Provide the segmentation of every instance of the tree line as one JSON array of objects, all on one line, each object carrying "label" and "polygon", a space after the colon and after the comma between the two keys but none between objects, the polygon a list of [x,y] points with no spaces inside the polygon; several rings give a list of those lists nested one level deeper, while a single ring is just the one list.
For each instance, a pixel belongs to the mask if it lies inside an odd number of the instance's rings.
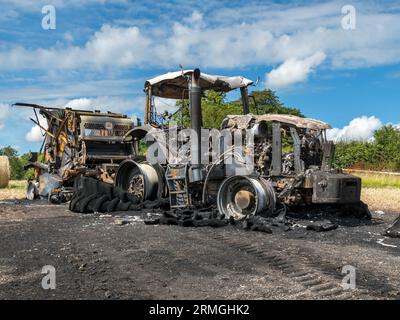
[{"label": "tree line", "polygon": [[357,169],[383,171],[389,171],[400,172],[400,128],[389,125],[375,131],[373,139],[367,142],[356,142],[358,141],[340,142],[336,144],[336,149],[335,165],[339,167]]}]

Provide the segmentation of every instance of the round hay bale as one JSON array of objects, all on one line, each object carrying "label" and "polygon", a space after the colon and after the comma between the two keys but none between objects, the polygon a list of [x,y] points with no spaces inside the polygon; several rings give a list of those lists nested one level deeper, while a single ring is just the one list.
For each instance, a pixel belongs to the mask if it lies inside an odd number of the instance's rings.
[{"label": "round hay bale", "polygon": [[6,188],[8,185],[10,178],[10,169],[8,157],[4,156],[0,156],[0,188]]}]

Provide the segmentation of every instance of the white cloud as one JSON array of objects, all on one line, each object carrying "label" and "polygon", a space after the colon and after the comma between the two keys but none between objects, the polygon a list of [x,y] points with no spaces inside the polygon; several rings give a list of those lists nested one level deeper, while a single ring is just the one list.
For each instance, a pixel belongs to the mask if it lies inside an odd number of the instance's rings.
[{"label": "white cloud", "polygon": [[40,126],[34,125],[26,135],[25,138],[28,142],[39,142],[43,140],[43,138],[41,130],[39,127]]},{"label": "white cloud", "polygon": [[148,63],[147,58],[152,55],[151,50],[150,40],[143,36],[137,27],[120,28],[107,25],[103,25],[86,43],[83,47],[73,46],[68,46],[64,48],[55,47],[47,49],[41,48],[32,51],[20,46],[14,47],[10,51],[0,52],[0,69],[42,69],[46,70],[69,69],[78,69],[82,67],[99,68],[104,68],[109,66],[122,67]]},{"label": "white cloud", "polygon": [[[41,142],[43,139],[42,131],[44,133],[42,129],[37,125],[34,125],[30,130],[25,136],[26,141],[31,142]],[[47,120],[43,117],[39,115],[38,116],[40,125],[44,128],[47,129]]]},{"label": "white cloud", "polygon": [[[107,3],[117,3],[121,4],[126,3],[126,0],[52,0],[50,3],[57,8],[72,7],[80,7],[88,5],[104,5]],[[3,4],[1,0],[0,2],[2,5],[14,8],[23,11],[36,11],[45,5],[49,5],[49,0],[34,0],[36,1],[28,0],[8,0]]]},{"label": "white cloud", "polygon": [[[356,1],[354,5],[357,10],[357,30],[343,30],[341,26],[341,4],[336,1],[320,4],[293,5],[259,4],[250,3],[247,7],[223,8],[206,12],[195,10],[189,18],[177,20],[172,14],[179,5],[169,5],[169,22],[140,27],[135,26],[123,27],[104,25],[82,46],[72,46],[70,41],[66,41],[65,45],[31,50],[18,46],[0,52],[0,69],[71,69],[78,70],[83,68],[88,69],[137,67],[141,68],[158,67],[176,68],[177,65],[223,68],[233,68],[254,65],[287,64],[306,60],[319,52],[324,52],[327,57],[326,61],[329,66],[336,68],[355,68],[400,62],[400,14],[388,5],[383,6],[376,3],[364,3]],[[308,76],[304,71],[297,76],[301,79]]]},{"label": "white cloud", "polygon": [[94,110],[99,110],[105,112],[107,111],[124,113],[131,112],[135,110],[140,111],[144,110],[145,101],[144,97],[131,98],[127,98],[107,96],[99,96],[97,97],[87,98],[85,97],[81,98],[73,99],[65,103],[64,107],[67,107],[75,109]]},{"label": "white cloud", "polygon": [[74,99],[68,102],[65,106],[66,108],[79,109],[88,109],[93,107],[93,102],[91,99],[85,98],[77,98],[79,99]]},{"label": "white cloud", "polygon": [[191,15],[190,17],[184,19],[185,22],[189,24],[200,26],[200,25],[203,21],[203,17],[202,13],[197,10],[194,10]]},{"label": "white cloud", "polygon": [[[110,65],[117,66],[126,66],[134,64],[136,65],[146,62],[146,57],[150,52],[143,52],[143,50],[149,50],[151,41],[142,35],[140,29],[136,27],[123,28],[113,27],[105,24],[98,33],[97,31],[94,36],[86,45],[84,49],[80,50],[79,55],[82,55],[93,62],[98,67],[102,67]],[[74,63],[72,59],[70,63]]]},{"label": "white cloud", "polygon": [[326,56],[323,52],[318,52],[313,55],[304,59],[296,59],[292,58],[287,60],[277,68],[273,70],[266,75],[266,83],[268,87],[275,88],[282,88],[296,83],[305,81],[313,70],[325,60]]},{"label": "white cloud", "polygon": [[8,118],[10,113],[10,105],[2,103],[0,103],[0,130],[3,129]]},{"label": "white cloud", "polygon": [[373,139],[373,135],[375,131],[381,128],[383,124],[380,119],[374,116],[362,116],[352,120],[349,124],[341,129],[337,128],[334,128],[327,131],[327,135],[328,139],[336,142],[343,141],[367,141]]},{"label": "white cloud", "polygon": [[63,105],[69,101],[65,99],[77,97],[92,97],[103,96],[106,91],[109,96],[124,96],[132,94],[134,88],[140,84],[140,88],[144,82],[144,78],[127,79],[122,79],[86,80],[75,81],[76,74],[68,79],[62,79],[63,71],[54,75],[47,75],[43,77],[44,83],[33,85],[29,84],[25,86],[13,86],[15,87],[0,86],[0,101],[18,101],[22,98],[26,101],[41,103],[45,105],[47,101],[53,100],[64,99],[64,101],[56,101],[56,106]]},{"label": "white cloud", "polygon": [[71,32],[68,32],[64,33],[63,37],[66,42],[72,42],[74,41],[74,37]]}]

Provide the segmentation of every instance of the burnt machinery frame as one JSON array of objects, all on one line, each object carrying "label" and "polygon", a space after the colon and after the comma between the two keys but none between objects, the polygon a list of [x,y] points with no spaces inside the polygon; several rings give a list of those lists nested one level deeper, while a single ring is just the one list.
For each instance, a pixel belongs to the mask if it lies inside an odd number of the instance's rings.
[{"label": "burnt machinery frame", "polygon": [[331,126],[318,120],[287,115],[270,114],[258,115],[250,114],[247,88],[254,82],[242,77],[231,77],[207,75],[196,69],[168,73],[149,80],[145,84],[146,102],[144,127],[140,129],[140,138],[144,137],[146,132],[151,132],[153,127],[168,132],[168,128],[158,121],[158,117],[154,104],[153,97],[176,99],[189,99],[190,107],[191,128],[197,133],[197,137],[201,137],[202,123],[201,96],[203,91],[212,89],[216,91],[223,92],[240,89],[242,98],[243,115],[228,116],[221,125],[221,129],[230,131],[233,136],[236,131],[244,133],[243,140],[250,131],[254,137],[253,149],[254,161],[254,168],[249,172],[240,175],[234,174],[241,165],[239,157],[243,156],[243,150],[229,150],[236,161],[228,165],[223,162],[225,154],[219,154],[218,160],[208,165],[201,164],[200,158],[206,154],[211,155],[214,151],[211,145],[204,151],[199,140],[186,149],[186,155],[165,163],[137,163],[130,159],[121,164],[116,177],[115,184],[125,189],[129,188],[142,196],[142,200],[153,200],[163,195],[169,196],[171,209],[181,209],[216,205],[222,215],[239,219],[245,216],[258,214],[273,215],[279,203],[291,206],[301,206],[322,204],[339,206],[360,204],[361,178],[343,173],[341,169],[333,168],[334,144],[326,139],[326,131]]},{"label": "burnt machinery frame", "polygon": [[[111,112],[90,111],[67,108],[63,109],[26,103],[17,103],[13,106],[29,107],[33,108],[35,116],[31,121],[41,128],[43,136],[43,141],[40,151],[33,154],[26,168],[34,168],[34,179],[28,183],[27,198],[32,200],[38,197],[47,197],[54,202],[67,201],[72,191],[74,178],[79,175],[90,176],[108,183],[113,183],[115,173],[120,163],[128,159],[133,159],[137,154],[138,143],[128,134],[133,128],[133,120],[125,115]],[[39,115],[43,116],[47,123],[46,127],[39,120]]]}]

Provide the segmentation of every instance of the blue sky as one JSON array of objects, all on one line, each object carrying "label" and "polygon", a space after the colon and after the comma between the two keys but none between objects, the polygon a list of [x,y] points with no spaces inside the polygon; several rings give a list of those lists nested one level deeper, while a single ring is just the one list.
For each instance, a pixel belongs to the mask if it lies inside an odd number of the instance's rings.
[{"label": "blue sky", "polygon": [[[186,68],[197,67],[209,74],[241,75],[254,80],[261,78],[257,89],[272,88],[286,105],[299,108],[305,115],[327,121],[335,128],[331,133],[332,139],[369,139],[374,130],[387,123],[399,124],[400,52],[400,4],[395,1],[345,1],[208,1],[204,3],[188,0],[180,1],[76,0],[0,0],[2,11],[0,18],[0,146],[13,145],[23,152],[39,148],[38,131],[29,120],[31,110],[10,108],[11,104],[18,101],[31,102],[54,106],[69,106],[107,109],[141,117],[144,105],[143,84],[146,79],[165,72],[177,70],[180,63]],[[42,29],[42,6],[52,4],[56,10],[56,30]],[[355,10],[355,29],[343,29],[342,20],[348,17],[349,11],[341,12],[345,4],[350,4]],[[161,102],[160,109],[166,105]]]}]

